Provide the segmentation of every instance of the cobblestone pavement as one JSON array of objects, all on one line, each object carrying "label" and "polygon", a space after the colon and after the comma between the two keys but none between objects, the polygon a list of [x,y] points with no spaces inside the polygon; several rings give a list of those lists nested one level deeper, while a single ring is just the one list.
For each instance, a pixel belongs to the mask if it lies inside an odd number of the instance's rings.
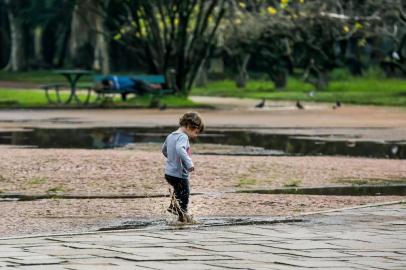
[{"label": "cobblestone pavement", "polygon": [[406,204],[397,204],[375,207],[360,208],[322,214],[306,216],[302,222],[235,226],[204,227],[162,230],[152,229],[143,229],[75,235],[31,237],[8,239],[0,239],[0,269],[84,269],[88,270],[115,269],[286,269],[386,269],[397,270],[406,269]]}]

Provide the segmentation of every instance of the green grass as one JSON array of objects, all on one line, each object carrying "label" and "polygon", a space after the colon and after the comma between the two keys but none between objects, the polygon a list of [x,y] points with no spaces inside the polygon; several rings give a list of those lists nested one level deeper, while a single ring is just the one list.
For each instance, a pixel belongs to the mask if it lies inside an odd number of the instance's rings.
[{"label": "green grass", "polygon": [[250,179],[242,178],[244,179],[240,179],[238,185],[237,183],[236,187],[244,187],[252,185],[255,185],[257,181],[256,179]]},{"label": "green grass", "polygon": [[62,185],[58,185],[58,186],[51,188],[50,188],[45,192],[48,194],[62,193],[66,191],[64,187]]},{"label": "green grass", "polygon": [[350,77],[344,80],[339,80],[331,81],[327,89],[315,92],[315,96],[311,97],[307,94],[314,89],[313,86],[300,80],[293,78],[289,78],[287,86],[284,90],[276,90],[271,81],[248,81],[246,88],[236,88],[234,81],[228,80],[210,82],[206,87],[196,87],[192,89],[191,95],[215,96],[249,98],[264,98],[272,100],[298,100],[320,102],[333,102],[339,100],[345,103],[379,105],[385,105],[406,106],[406,80],[382,78],[378,76],[374,77],[367,77],[358,78]]},{"label": "green grass", "polygon": [[[68,107],[82,107],[82,105],[78,105],[74,103],[67,105],[48,104],[45,94],[43,90],[11,89],[0,88],[0,108],[44,108],[48,107],[50,108],[61,107],[59,108]],[[131,108],[133,107],[148,108],[151,102],[152,98],[151,96],[145,96],[133,98],[131,94],[126,102],[122,102],[119,95],[115,95],[112,100],[114,102],[108,102],[103,104],[97,103],[93,103],[96,97],[94,93],[92,93],[90,102],[92,106],[100,107],[123,108]],[[166,104],[168,108],[183,108],[204,107],[208,107],[206,104],[196,103],[185,97],[172,95],[170,96],[163,96],[160,100],[160,104]],[[67,92],[61,94],[61,101],[67,100],[68,96]],[[86,96],[85,92],[78,94],[81,100],[84,100]],[[55,94],[50,94],[52,99],[55,100],[56,96]]]},{"label": "green grass", "polygon": [[[311,97],[307,94],[315,88],[312,85],[304,82],[300,79],[293,77],[289,78],[287,86],[284,90],[276,90],[272,82],[268,80],[249,80],[245,88],[237,88],[232,80],[213,81],[204,87],[194,87],[190,95],[234,97],[259,99],[264,98],[272,100],[298,100],[320,102],[334,102],[338,99],[344,103],[378,105],[383,105],[406,106],[406,80],[385,78],[379,71],[371,69],[362,77],[353,77],[343,70],[336,70],[331,73],[332,80],[326,90],[316,92],[315,96]],[[19,107],[55,107],[48,105],[44,93],[41,91],[30,90],[0,89],[0,108]],[[54,83],[61,83],[66,84],[66,79],[62,76],[51,71],[13,72],[8,72],[0,71],[0,80],[41,84]],[[184,107],[188,108],[204,106],[203,104],[197,104],[186,98],[178,96],[167,96],[162,99],[161,103],[165,103],[170,108]],[[129,99],[128,102],[121,102],[117,96],[112,104],[104,104],[108,107],[148,107],[151,101],[151,97],[142,97],[134,99]],[[80,79],[79,85],[90,85],[92,81],[92,76],[85,76]]]},{"label": "green grass", "polygon": [[35,179],[31,179],[28,183],[28,185],[38,185],[45,184],[48,180],[45,178],[33,178]]},{"label": "green grass", "polygon": [[299,187],[301,183],[301,180],[297,179],[291,179],[284,183],[284,187]]}]

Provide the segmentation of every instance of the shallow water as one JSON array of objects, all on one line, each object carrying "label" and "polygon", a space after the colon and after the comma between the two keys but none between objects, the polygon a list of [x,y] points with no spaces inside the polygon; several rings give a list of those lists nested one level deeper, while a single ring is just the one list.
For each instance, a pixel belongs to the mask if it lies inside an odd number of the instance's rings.
[{"label": "shallow water", "polygon": [[223,226],[246,225],[251,225],[272,224],[279,223],[298,222],[302,222],[305,220],[298,218],[275,218],[263,216],[252,216],[248,217],[194,217],[194,223],[186,223],[178,222],[176,218],[172,217],[165,219],[141,219],[125,221],[116,224],[112,224],[105,227],[99,229],[98,231],[122,230],[135,229],[157,229],[162,230],[169,229],[186,229],[204,227]]},{"label": "shallow water", "polygon": [[[200,135],[196,143],[203,143],[248,146],[258,147],[255,151],[231,152],[227,153],[205,152],[199,153],[214,155],[218,154],[227,155],[260,155],[264,156],[287,155],[331,155],[385,158],[406,158],[406,141],[364,141],[358,138],[348,138],[331,134],[327,136],[322,135],[280,134],[273,134],[271,129],[266,132],[247,130],[209,130]],[[42,148],[75,148],[98,149],[123,147],[129,144],[150,142],[155,143],[162,143],[167,135],[175,128],[173,127],[137,128],[122,127],[124,128],[97,128],[75,129],[29,129],[24,131],[6,132],[0,133],[0,144],[19,145]]]}]

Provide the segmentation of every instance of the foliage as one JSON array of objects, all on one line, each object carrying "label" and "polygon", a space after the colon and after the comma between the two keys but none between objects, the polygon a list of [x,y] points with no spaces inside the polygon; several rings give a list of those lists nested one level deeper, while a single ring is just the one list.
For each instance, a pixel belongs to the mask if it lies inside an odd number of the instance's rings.
[{"label": "foliage", "polygon": [[200,66],[209,55],[211,49],[214,44],[214,38],[219,24],[223,17],[226,4],[226,0],[194,0],[178,1],[174,0],[168,1],[157,0],[153,1],[149,0],[132,0],[122,2],[127,12],[124,17],[126,20],[121,22],[115,39],[120,41],[138,51],[142,50],[138,55],[143,55],[152,73],[167,75],[171,82],[170,70],[174,70],[174,86],[181,93],[187,95],[190,89]]},{"label": "foliage", "polygon": [[[367,61],[373,57],[371,51],[379,52],[383,47],[381,43],[390,32],[390,26],[396,29],[402,25],[403,5],[398,1],[389,1],[379,0],[375,1],[321,0],[305,1],[301,0],[257,1],[241,0],[231,7],[226,20],[222,24],[220,34],[224,51],[234,59],[236,67],[240,69],[242,63],[241,58],[248,59],[247,55],[257,55],[265,65],[260,68],[267,72],[277,88],[284,88],[286,81],[286,76],[292,73],[294,67],[304,69],[303,78],[320,90],[327,87],[329,78],[329,72],[338,67],[347,67],[353,75],[361,75]],[[402,68],[401,64],[392,62],[390,68]],[[402,62],[404,58],[402,53],[398,53]],[[393,34],[398,37],[403,30]],[[380,57],[378,52],[374,57]],[[406,35],[403,43],[406,43]]]}]

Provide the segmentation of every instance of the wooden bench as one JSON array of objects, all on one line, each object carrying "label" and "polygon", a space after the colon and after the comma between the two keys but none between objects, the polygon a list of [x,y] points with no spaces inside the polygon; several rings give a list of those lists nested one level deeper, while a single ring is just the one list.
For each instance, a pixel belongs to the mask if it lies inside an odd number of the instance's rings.
[{"label": "wooden bench", "polygon": [[97,94],[97,100],[104,99],[110,95],[121,94],[130,94],[130,93],[141,96],[146,95],[151,95],[154,99],[162,97],[164,95],[172,94],[175,92],[167,86],[167,83],[164,75],[131,75],[127,76],[123,75],[124,76],[118,75],[109,75],[107,76],[99,75],[94,77],[94,83],[99,85],[102,81],[110,76],[116,76],[118,77],[132,79],[141,81],[151,85],[160,85],[160,88],[155,89],[154,90],[152,86],[150,91],[140,92],[135,89],[129,88],[118,88],[120,89],[105,87],[102,89],[94,89]]}]

